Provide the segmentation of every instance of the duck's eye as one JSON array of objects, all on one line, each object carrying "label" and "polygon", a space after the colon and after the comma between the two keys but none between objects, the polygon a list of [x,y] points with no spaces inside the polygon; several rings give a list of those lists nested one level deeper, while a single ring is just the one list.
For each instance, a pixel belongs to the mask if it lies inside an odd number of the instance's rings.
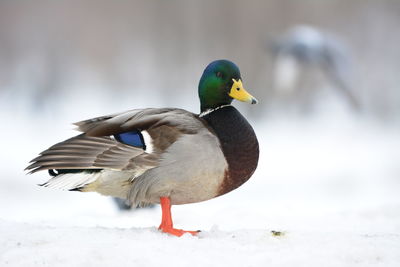
[{"label": "duck's eye", "polygon": [[240,91],[240,87],[237,87],[236,90],[239,91]]},{"label": "duck's eye", "polygon": [[221,72],[217,72],[216,75],[217,77],[221,78],[222,77],[222,73]]}]

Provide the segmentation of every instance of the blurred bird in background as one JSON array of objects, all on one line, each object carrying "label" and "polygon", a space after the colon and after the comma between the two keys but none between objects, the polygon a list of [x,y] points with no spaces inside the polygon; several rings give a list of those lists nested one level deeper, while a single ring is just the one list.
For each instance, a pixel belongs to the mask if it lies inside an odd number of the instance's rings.
[{"label": "blurred bird in background", "polygon": [[352,67],[350,54],[345,44],[337,38],[324,33],[313,27],[304,25],[297,25],[286,32],[282,37],[277,39],[272,46],[272,52],[274,56],[274,87],[275,93],[282,96],[287,99],[292,99],[303,107],[309,108],[313,97],[317,92],[315,87],[320,85],[316,81],[317,76],[323,73],[323,83],[327,83],[337,90],[340,94],[355,110],[359,110],[360,106],[359,99],[352,90]]}]

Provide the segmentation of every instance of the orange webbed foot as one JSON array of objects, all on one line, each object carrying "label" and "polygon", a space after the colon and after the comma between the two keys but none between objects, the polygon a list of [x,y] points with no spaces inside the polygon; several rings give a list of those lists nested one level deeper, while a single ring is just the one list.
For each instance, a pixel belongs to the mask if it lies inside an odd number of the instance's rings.
[{"label": "orange webbed foot", "polygon": [[165,233],[167,233],[176,236],[180,237],[184,234],[188,233],[194,236],[195,236],[201,231],[188,231],[180,229],[176,229],[171,227],[164,227],[160,226],[159,229],[161,231]]},{"label": "orange webbed foot", "polygon": [[191,235],[195,236],[201,231],[186,231],[181,229],[177,229],[173,228],[173,225],[171,213],[171,206],[170,199],[167,197],[160,197],[160,202],[162,210],[162,221],[158,229],[162,231],[162,232],[171,234],[179,237],[186,233],[190,233]]}]

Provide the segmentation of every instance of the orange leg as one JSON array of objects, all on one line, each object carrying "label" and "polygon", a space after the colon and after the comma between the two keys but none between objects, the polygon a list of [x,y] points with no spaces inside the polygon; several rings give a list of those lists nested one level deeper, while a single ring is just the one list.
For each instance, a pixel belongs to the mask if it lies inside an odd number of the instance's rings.
[{"label": "orange leg", "polygon": [[173,225],[171,213],[171,206],[169,197],[160,197],[160,202],[162,210],[162,221],[159,227],[159,230],[163,231],[163,232],[171,234],[179,237],[186,233],[190,233],[190,234],[194,235],[198,234],[199,231],[186,231],[179,229],[177,229],[173,228]]}]

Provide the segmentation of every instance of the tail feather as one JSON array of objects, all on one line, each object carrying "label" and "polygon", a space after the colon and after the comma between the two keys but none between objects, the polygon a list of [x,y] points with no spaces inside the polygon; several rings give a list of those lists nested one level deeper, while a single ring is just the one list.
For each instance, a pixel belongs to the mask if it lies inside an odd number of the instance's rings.
[{"label": "tail feather", "polygon": [[56,189],[69,190],[76,190],[82,188],[91,183],[95,181],[100,177],[101,173],[101,172],[90,173],[84,172],[80,172],[82,173],[70,173],[60,174],[52,178],[45,183],[40,185],[42,186]]}]

